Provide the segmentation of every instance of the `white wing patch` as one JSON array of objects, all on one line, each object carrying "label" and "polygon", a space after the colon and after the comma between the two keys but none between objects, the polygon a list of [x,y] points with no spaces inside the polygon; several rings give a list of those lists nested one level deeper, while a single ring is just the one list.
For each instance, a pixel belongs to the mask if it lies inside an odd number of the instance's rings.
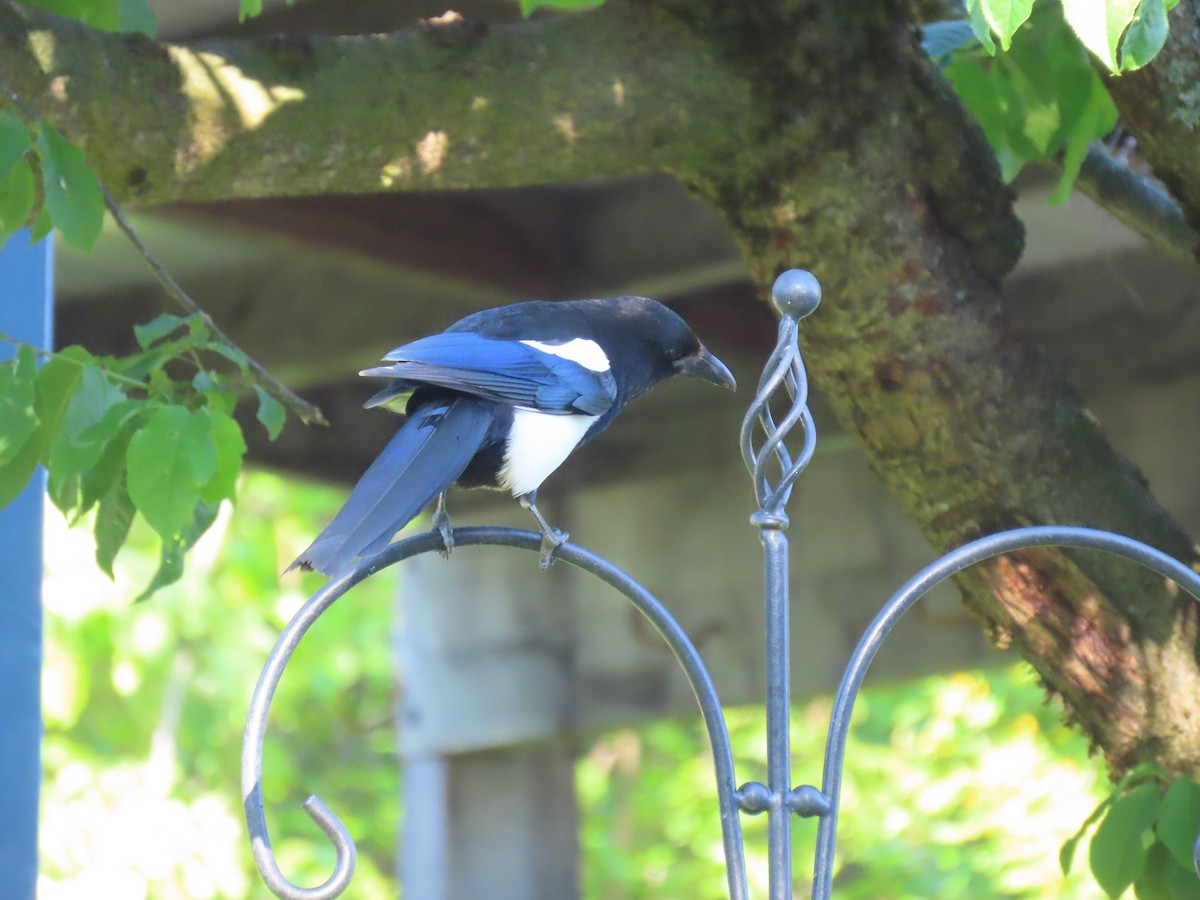
[{"label": "white wing patch", "polygon": [[610,370],[610,361],[602,349],[596,342],[581,338],[577,338],[561,344],[552,344],[531,340],[523,340],[522,343],[535,349],[573,361],[595,372],[605,372]]},{"label": "white wing patch", "polygon": [[[520,496],[538,488],[547,477],[561,465],[599,416],[567,415],[554,415],[516,407],[498,480],[501,488],[508,490],[515,496]],[[572,341],[578,343],[592,344],[587,341]]]}]

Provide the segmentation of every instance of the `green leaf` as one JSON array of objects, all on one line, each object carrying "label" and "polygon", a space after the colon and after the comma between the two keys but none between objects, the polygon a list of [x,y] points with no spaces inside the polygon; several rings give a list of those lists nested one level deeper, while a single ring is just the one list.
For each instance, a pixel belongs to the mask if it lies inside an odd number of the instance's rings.
[{"label": "green leaf", "polygon": [[1120,46],[1120,66],[1123,71],[1135,70],[1144,66],[1156,56],[1165,44],[1168,32],[1167,7],[1164,0],[1142,0],[1133,19],[1126,32]]},{"label": "green leaf", "polygon": [[103,371],[95,367],[84,366],[81,380],[68,405],[62,423],[66,433],[71,439],[80,439],[88,429],[100,422],[111,408],[126,400],[124,392],[112,383]]},{"label": "green leaf", "polygon": [[22,346],[13,359],[0,365],[0,467],[14,460],[38,430],[39,422],[35,409],[37,364],[36,354],[31,347]]},{"label": "green leaf", "polygon": [[67,141],[48,123],[42,123],[37,148],[42,161],[45,207],[55,227],[59,229],[68,245],[84,253],[89,253],[100,232],[104,215],[104,201],[102,188],[93,170],[86,165],[82,151]]},{"label": "green leaf", "polygon": [[113,563],[129,532],[136,510],[123,481],[117,480],[108,492],[100,499],[94,529],[97,565],[110,579],[114,578]]},{"label": "green leaf", "polygon": [[167,314],[162,314],[145,325],[134,325],[134,335],[140,347],[146,349],[182,327],[189,321],[189,317]]},{"label": "green leaf", "polygon": [[999,37],[1002,49],[1009,50],[1014,33],[1029,18],[1034,0],[981,0],[980,4],[983,17],[992,31]]},{"label": "green leaf", "polygon": [[[127,451],[129,442],[139,426],[139,419],[148,411],[148,404],[137,401],[129,401],[138,407],[122,422],[120,430],[104,447],[100,457],[90,469],[82,474],[80,497],[80,513],[85,512],[106,495],[119,480],[123,486]],[[109,410],[109,416],[116,416],[116,410]]]},{"label": "green leaf", "polygon": [[206,408],[197,413],[210,418],[210,430],[216,463],[215,471],[212,477],[201,489],[200,496],[204,503],[216,506],[224,499],[234,497],[237,478],[241,470],[242,461],[247,448],[240,427],[232,417],[218,410]]},{"label": "green leaf", "polygon": [[0,243],[4,242],[27,224],[36,196],[35,178],[32,169],[27,161],[22,160],[5,176],[0,179]]},{"label": "green leaf", "polygon": [[263,8],[263,4],[262,0],[240,0],[239,13],[239,22],[243,22],[248,19],[261,15]]},{"label": "green leaf", "polygon": [[18,453],[6,465],[0,466],[0,508],[5,507],[22,492],[38,466],[38,441],[27,441]]},{"label": "green leaf", "polygon": [[32,244],[36,243],[48,235],[53,231],[54,225],[49,212],[44,203],[43,204],[30,228],[29,242]]},{"label": "green leaf", "polygon": [[50,474],[51,498],[64,513],[69,513],[79,501],[80,475],[97,464],[107,445],[118,433],[125,420],[143,405],[143,401],[128,400],[120,389],[114,386],[102,371],[92,366],[77,366],[82,373],[64,412],[60,413],[61,426],[48,440],[48,450],[42,454]]},{"label": "green leaf", "polygon": [[1116,123],[1117,111],[1111,97],[1096,77],[1092,82],[1092,86],[1088,101],[1071,127],[1063,157],[1062,173],[1055,190],[1049,199],[1051,204],[1063,203],[1068,198],[1092,142],[1110,131]]},{"label": "green leaf", "polygon": [[36,381],[36,409],[38,417],[42,424],[42,438],[40,450],[40,460],[45,464],[49,459],[50,448],[57,437],[68,406],[83,377],[86,363],[82,360],[93,360],[92,355],[80,347],[69,347],[51,356],[39,370]]},{"label": "green leaf", "polygon": [[[69,425],[50,448],[48,468],[53,475],[64,476],[69,473],[85,473],[98,464],[109,443],[117,437],[127,420],[145,406],[145,401],[122,399],[107,408],[99,420],[74,433]],[[88,394],[82,387],[72,401],[72,406]],[[66,418],[70,420],[70,409]]]},{"label": "green leaf", "polygon": [[[1156,831],[1159,839],[1179,865],[1190,871],[1194,865],[1193,858],[1195,844],[1200,833],[1200,785],[1189,778],[1181,776],[1175,779],[1163,797],[1159,809]],[[1196,885],[1197,892],[1200,896],[1200,885]]]},{"label": "green leaf", "polygon": [[1117,898],[1142,874],[1148,849],[1153,840],[1153,828],[1159,805],[1160,790],[1156,783],[1138,785],[1114,801],[1092,838],[1089,857],[1092,873],[1101,887],[1110,898]]},{"label": "green leaf", "polygon": [[155,37],[157,25],[156,15],[145,0],[118,0],[118,27],[120,31],[130,33],[141,33],[151,38]]},{"label": "green leaf", "polygon": [[145,425],[131,438],[126,456],[127,487],[134,504],[154,530],[166,541],[176,538],[191,519],[199,498],[199,488],[213,477],[216,466],[216,457],[209,439],[210,418],[192,413],[180,406],[165,406],[157,410]]},{"label": "green leaf", "polygon": [[1066,20],[1082,44],[1104,63],[1109,70],[1116,73],[1119,69],[1116,51],[1122,35],[1133,18],[1138,6],[1138,0],[1062,0],[1062,9]]},{"label": "green leaf", "polygon": [[77,472],[60,474],[50,471],[47,477],[47,494],[53,503],[66,517],[70,518],[75,510],[78,503],[80,480]]},{"label": "green leaf", "polygon": [[183,573],[185,556],[215,520],[218,512],[218,506],[201,503],[195,508],[195,515],[184,529],[178,538],[163,541],[159,566],[151,581],[134,602],[142,602],[158,590],[179,580]]},{"label": "green leaf", "polygon": [[1193,900],[1200,895],[1200,880],[1191,868],[1181,868],[1171,853],[1160,841],[1155,841],[1148,850],[1145,865],[1141,874],[1134,883],[1134,893],[1138,900]]},{"label": "green leaf", "polygon": [[283,428],[286,418],[286,411],[280,402],[270,395],[260,386],[256,384],[255,389],[258,399],[258,409],[256,415],[257,420],[266,428],[269,438],[275,440]]},{"label": "green leaf", "polygon": [[32,147],[28,129],[20,118],[8,110],[0,109],[0,180],[11,173],[16,166],[25,159],[26,154]]},{"label": "green leaf", "polygon": [[992,36],[992,30],[983,7],[984,0],[966,0],[966,9],[973,32],[985,50],[990,54],[994,54],[996,50],[995,43]]}]

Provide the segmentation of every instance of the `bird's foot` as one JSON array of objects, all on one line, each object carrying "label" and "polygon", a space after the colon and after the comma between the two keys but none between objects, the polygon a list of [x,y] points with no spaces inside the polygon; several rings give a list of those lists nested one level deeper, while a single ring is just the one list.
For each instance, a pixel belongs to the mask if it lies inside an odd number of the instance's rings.
[{"label": "bird's foot", "polygon": [[569,533],[553,528],[544,531],[540,547],[539,568],[543,571],[548,570],[555,560],[558,548],[569,539]]},{"label": "bird's foot", "polygon": [[443,557],[448,559],[455,546],[453,527],[446,508],[446,495],[444,491],[439,495],[432,519],[432,524],[442,538],[443,548],[440,552]]},{"label": "bird's foot", "polygon": [[537,523],[542,534],[542,541],[540,546],[539,567],[542,571],[546,571],[554,562],[557,549],[568,540],[570,534],[552,527],[540,512],[536,504],[536,490],[517,497],[519,503],[530,511]]}]

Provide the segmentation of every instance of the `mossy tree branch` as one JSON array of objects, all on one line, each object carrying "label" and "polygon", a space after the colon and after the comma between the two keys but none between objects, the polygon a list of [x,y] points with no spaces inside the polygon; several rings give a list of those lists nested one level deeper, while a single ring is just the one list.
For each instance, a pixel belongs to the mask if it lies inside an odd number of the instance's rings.
[{"label": "mossy tree branch", "polygon": [[[0,75],[67,134],[83,144],[113,190],[141,203],[257,196],[520,185],[666,170],[724,217],[764,295],[780,268],[805,265],[821,277],[828,300],[805,330],[810,367],[844,424],[858,436],[874,468],[936,544],[946,547],[1007,526],[1048,522],[1084,524],[1124,531],[1190,563],[1197,557],[1189,539],[1154,500],[1137,470],[1114,453],[1073,392],[1004,317],[997,285],[1020,255],[1021,230],[983,137],[921,52],[901,6],[869,0],[662,0],[491,30],[433,28],[384,37],[221,40],[180,47],[95,32],[0,0]],[[1106,562],[1046,552],[1001,560],[963,582],[968,603],[1027,658],[1118,769],[1151,757],[1172,769],[1200,772],[1200,692],[1195,606],[1160,583]]]}]

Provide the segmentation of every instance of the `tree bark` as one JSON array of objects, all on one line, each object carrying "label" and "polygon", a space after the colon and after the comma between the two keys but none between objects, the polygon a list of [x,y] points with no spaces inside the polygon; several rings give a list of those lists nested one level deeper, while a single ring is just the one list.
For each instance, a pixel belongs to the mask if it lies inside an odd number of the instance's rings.
[{"label": "tree bark", "polygon": [[[843,423],[859,437],[873,467],[937,546],[947,548],[1003,527],[1068,522],[1121,531],[1195,565],[1196,548],[1151,496],[1139,471],[1113,451],[1073,391],[1004,316],[997,285],[1019,257],[1023,235],[985,139],[924,56],[899,6],[868,0],[662,0],[480,32],[465,25],[382,37],[233,39],[170,47],[131,36],[108,35],[0,0],[0,80],[87,149],[94,166],[117,193],[139,202],[529,184],[658,170],[669,172],[725,218],[764,296],[780,269],[804,265],[822,280],[827,301],[803,329],[809,367]],[[1200,774],[1196,604],[1155,579],[1108,560],[1043,551],[1001,558],[963,578],[964,596],[1001,642],[1013,642],[1118,770],[1151,758],[1172,769]]]}]

